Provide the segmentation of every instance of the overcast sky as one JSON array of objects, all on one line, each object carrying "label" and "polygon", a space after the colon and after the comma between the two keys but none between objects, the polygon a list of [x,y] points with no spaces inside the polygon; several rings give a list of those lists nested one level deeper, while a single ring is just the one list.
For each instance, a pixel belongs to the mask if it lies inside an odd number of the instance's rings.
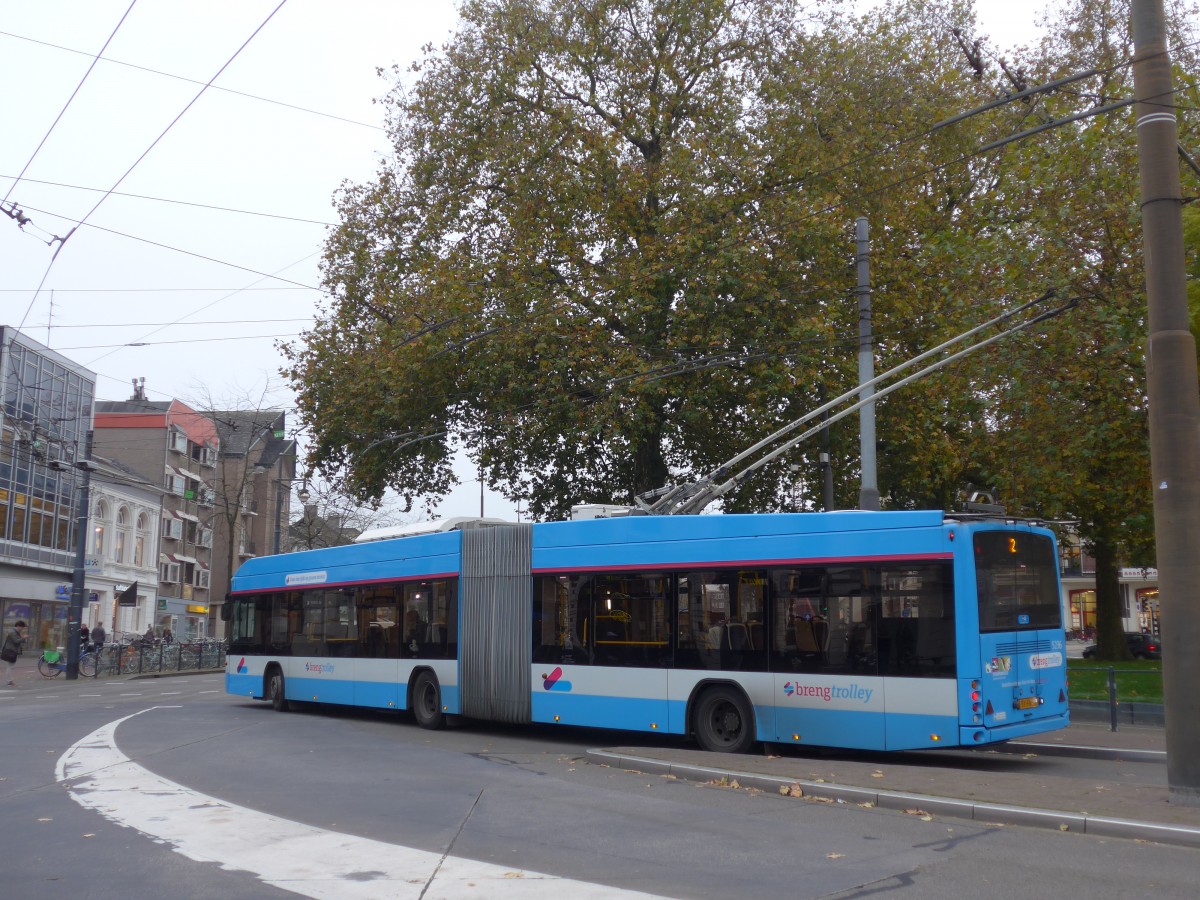
[{"label": "overcast sky", "polygon": [[[133,378],[145,377],[148,398],[226,401],[260,391],[282,364],[274,341],[297,335],[311,320],[319,296],[317,263],[327,224],[333,222],[332,195],[342,180],[368,180],[386,147],[381,107],[373,103],[388,87],[375,68],[412,62],[426,43],[442,44],[457,19],[451,0],[135,0],[0,0],[0,196],[29,218],[23,229],[0,216],[0,324],[11,325],[99,374],[96,396],[103,401],[127,399]],[[984,30],[1002,47],[1031,40],[1043,0],[984,0],[980,7]],[[473,515],[480,509],[478,484],[466,484],[438,510],[443,515]],[[512,506],[489,492],[486,514],[513,517]],[[281,388],[273,405],[286,408],[291,400]]]}]

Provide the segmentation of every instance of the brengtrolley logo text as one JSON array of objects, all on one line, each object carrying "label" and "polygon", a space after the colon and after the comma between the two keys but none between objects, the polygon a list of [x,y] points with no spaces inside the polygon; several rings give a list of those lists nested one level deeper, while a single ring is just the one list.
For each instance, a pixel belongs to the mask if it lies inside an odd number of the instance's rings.
[{"label": "brengtrolley logo text", "polygon": [[783,688],[785,695],[789,697],[801,697],[818,699],[827,703],[837,700],[847,700],[860,702],[864,704],[868,704],[873,693],[873,689],[863,687],[856,684],[844,685],[808,685],[792,682],[786,682]]},{"label": "brengtrolley logo text", "polygon": [[311,663],[305,663],[305,669],[307,672],[318,673],[332,673],[335,668],[334,664],[325,664]]}]

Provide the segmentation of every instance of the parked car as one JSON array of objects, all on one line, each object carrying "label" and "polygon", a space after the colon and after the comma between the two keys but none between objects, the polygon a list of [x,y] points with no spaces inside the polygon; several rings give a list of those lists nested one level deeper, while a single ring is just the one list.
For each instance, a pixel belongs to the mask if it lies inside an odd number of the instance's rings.
[{"label": "parked car", "polygon": [[[1125,638],[1130,652],[1135,659],[1161,660],[1162,642],[1156,636],[1140,633],[1125,633]],[[1097,653],[1097,647],[1094,643],[1084,648],[1082,655],[1086,659],[1096,658]]]}]

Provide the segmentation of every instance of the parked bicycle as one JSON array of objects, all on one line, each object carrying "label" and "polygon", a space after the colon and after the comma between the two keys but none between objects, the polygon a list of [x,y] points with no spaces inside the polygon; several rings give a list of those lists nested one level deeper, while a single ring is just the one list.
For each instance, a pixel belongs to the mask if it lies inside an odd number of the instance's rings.
[{"label": "parked bicycle", "polygon": [[[56,677],[67,670],[67,660],[65,654],[60,650],[52,650],[48,649],[43,651],[42,657],[38,660],[38,668],[43,677],[48,678]],[[78,674],[85,677],[95,677],[97,673],[97,656],[95,652],[86,652],[80,655],[78,662]]]}]

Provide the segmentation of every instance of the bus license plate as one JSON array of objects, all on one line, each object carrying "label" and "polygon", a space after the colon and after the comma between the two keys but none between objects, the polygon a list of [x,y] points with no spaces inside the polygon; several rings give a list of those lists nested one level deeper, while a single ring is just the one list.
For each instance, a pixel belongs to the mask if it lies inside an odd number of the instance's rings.
[{"label": "bus license plate", "polygon": [[1019,710],[1023,710],[1035,708],[1039,705],[1037,697],[1020,698],[1016,703],[1016,708]]}]

